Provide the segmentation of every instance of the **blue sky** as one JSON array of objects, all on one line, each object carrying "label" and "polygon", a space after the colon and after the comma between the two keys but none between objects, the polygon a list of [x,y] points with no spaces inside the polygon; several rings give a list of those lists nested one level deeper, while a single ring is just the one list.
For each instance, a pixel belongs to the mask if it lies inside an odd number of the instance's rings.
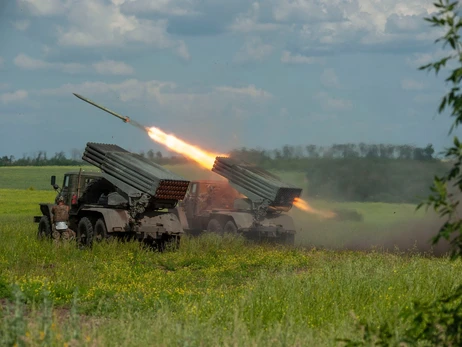
[{"label": "blue sky", "polygon": [[2,44],[0,51],[0,155],[23,156],[43,149],[51,155],[60,150],[83,149],[87,141],[114,143],[134,151],[165,150],[141,132],[73,96],[76,92],[148,126],[156,126],[189,142],[220,153],[242,146],[272,149],[286,145],[326,145],[350,142],[413,144],[421,146],[432,142],[439,151],[450,142],[447,134],[450,122],[447,116],[437,116],[438,102],[444,92],[444,84],[432,74],[418,71],[417,67],[442,56],[441,48],[433,43],[440,34],[422,19],[434,10],[433,1],[415,0],[268,0],[264,1],[214,0],[14,0],[0,4],[0,28]]}]

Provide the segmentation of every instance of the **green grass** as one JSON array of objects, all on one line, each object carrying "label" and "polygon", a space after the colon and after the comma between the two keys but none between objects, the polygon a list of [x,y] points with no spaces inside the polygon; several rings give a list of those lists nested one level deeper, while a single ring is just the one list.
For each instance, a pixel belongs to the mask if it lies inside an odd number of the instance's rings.
[{"label": "green grass", "polygon": [[[447,294],[462,282],[462,263],[415,254],[322,250],[250,244],[239,238],[222,238],[209,235],[199,238],[183,238],[179,251],[161,253],[146,251],[136,243],[97,244],[90,250],[79,250],[71,244],[58,245],[36,240],[36,226],[30,218],[38,212],[37,203],[53,199],[55,193],[47,191],[5,190],[0,192],[0,296],[14,301],[15,287],[21,293],[12,309],[21,310],[23,301],[29,309],[27,313],[8,311],[8,304],[3,305],[0,324],[0,344],[5,345],[19,336],[33,346],[50,345],[120,345],[127,346],[150,345],[186,345],[190,346],[243,345],[275,346],[294,345],[334,346],[336,337],[358,337],[351,313],[377,325],[386,320],[394,324],[398,336],[408,326],[399,320],[398,314],[411,309],[413,300],[429,301],[442,294]],[[382,227],[413,217],[413,207],[383,204],[349,204],[366,214],[364,225]],[[334,238],[349,230],[345,223],[328,222],[294,211],[300,219],[311,222],[309,236]],[[330,203],[317,201],[316,208],[333,207]]]},{"label": "green grass", "polygon": [[[183,237],[179,251],[160,253],[148,251],[136,243],[96,244],[91,250],[79,250],[72,244],[57,244],[36,241],[37,224],[32,223],[32,216],[39,214],[38,202],[52,202],[56,194],[49,185],[49,176],[55,173],[61,181],[64,172],[77,169],[66,167],[46,167],[42,168],[0,168],[0,345],[12,345],[20,340],[31,346],[112,345],[132,346],[147,345],[221,346],[240,345],[276,346],[299,345],[334,346],[338,337],[354,338],[360,336],[351,313],[375,325],[387,321],[394,325],[398,337],[408,326],[397,315],[412,308],[414,300],[430,301],[440,295],[449,293],[462,282],[462,263],[415,253],[366,252],[322,249],[323,247],[340,248],[360,242],[373,246],[407,233],[403,225],[427,223],[421,212],[416,213],[414,205],[370,203],[338,203],[318,200],[308,201],[317,209],[353,208],[364,215],[364,222],[341,222],[323,219],[293,208],[290,213],[298,226],[295,248],[250,244],[240,238],[205,236],[198,238]],[[203,170],[179,165],[171,168],[189,179],[205,179]],[[303,184],[303,175],[296,173],[283,173],[285,180]],[[423,235],[409,235],[422,241]]]}]

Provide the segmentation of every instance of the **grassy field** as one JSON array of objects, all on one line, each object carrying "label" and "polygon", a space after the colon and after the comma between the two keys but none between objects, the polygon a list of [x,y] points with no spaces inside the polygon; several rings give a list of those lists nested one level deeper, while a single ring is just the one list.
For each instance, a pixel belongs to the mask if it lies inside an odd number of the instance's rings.
[{"label": "grassy field", "polygon": [[[394,326],[397,337],[409,326],[397,316],[411,308],[414,300],[430,301],[439,295],[449,293],[462,282],[462,264],[442,257],[436,258],[416,253],[390,253],[374,251],[336,250],[321,249],[322,246],[340,248],[350,245],[351,249],[384,244],[395,237],[400,237],[414,225],[420,230],[420,223],[429,224],[411,205],[372,204],[339,204],[323,201],[312,201],[316,208],[353,208],[364,214],[364,222],[345,222],[325,221],[297,210],[291,211],[300,229],[295,248],[249,244],[240,238],[205,236],[198,238],[183,237],[179,251],[161,253],[146,251],[138,243],[117,244],[97,244],[90,250],[79,250],[71,244],[57,245],[36,240],[36,228],[31,217],[38,213],[37,203],[52,200],[55,194],[46,183],[43,190],[27,190],[29,184],[39,189],[40,176],[48,183],[50,174],[63,174],[62,168],[33,169],[23,168],[13,171],[0,170],[0,294],[1,299],[0,345],[21,345],[44,346],[86,346],[107,345],[130,346],[148,345],[211,346],[251,345],[266,346],[336,346],[336,338],[359,336],[352,314],[373,324],[387,321]],[[17,179],[20,172],[28,182]],[[5,179],[13,181],[7,189]]]}]

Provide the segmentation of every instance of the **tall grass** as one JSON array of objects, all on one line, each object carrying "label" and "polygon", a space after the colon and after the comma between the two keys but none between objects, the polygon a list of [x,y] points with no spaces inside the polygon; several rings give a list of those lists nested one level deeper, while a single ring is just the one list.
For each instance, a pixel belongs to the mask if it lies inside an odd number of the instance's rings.
[{"label": "tall grass", "polygon": [[451,263],[445,258],[436,259],[421,255],[409,255],[372,252],[333,251],[250,244],[240,238],[205,235],[200,238],[183,238],[179,251],[159,253],[146,250],[136,243],[111,243],[97,244],[90,250],[79,250],[71,244],[58,245],[35,240],[35,226],[26,214],[0,215],[0,294],[11,301],[12,312],[7,310],[8,304],[3,305],[0,344],[22,339],[30,345],[61,345],[65,343],[83,345],[186,345],[190,346],[221,345],[312,345],[323,346],[335,345],[335,337],[357,337],[351,312],[376,324],[386,321],[395,323],[397,335],[407,327],[399,321],[398,314],[411,308],[413,300],[429,301],[442,294],[446,294],[462,282],[461,262]]},{"label": "tall grass", "polygon": [[[447,294],[462,282],[462,263],[420,254],[321,250],[309,247],[288,247],[251,244],[240,238],[205,235],[199,238],[183,237],[179,250],[160,253],[147,250],[137,243],[98,243],[91,249],[79,250],[72,244],[56,244],[36,240],[36,225],[32,223],[32,216],[39,213],[38,202],[54,201],[54,191],[0,189],[0,345],[37,346],[154,345],[211,346],[252,345],[276,346],[299,345],[334,346],[337,338],[360,338],[352,313],[376,326],[386,321],[394,327],[397,337],[408,327],[398,315],[412,308],[413,300],[430,301],[440,295]],[[375,204],[335,204],[324,201],[314,201],[317,208],[347,207],[356,209],[365,215],[364,223],[324,221],[296,210],[291,212],[299,227],[298,241],[308,240],[307,244],[319,246],[328,244],[341,246],[353,234],[359,237],[371,237],[371,228],[381,228],[375,240],[386,237],[395,223],[422,218],[411,205]]]}]

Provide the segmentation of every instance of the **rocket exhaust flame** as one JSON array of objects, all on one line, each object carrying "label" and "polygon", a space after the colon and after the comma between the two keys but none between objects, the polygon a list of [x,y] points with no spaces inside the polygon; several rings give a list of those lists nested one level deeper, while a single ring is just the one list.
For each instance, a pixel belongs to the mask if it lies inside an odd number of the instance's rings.
[{"label": "rocket exhaust flame", "polygon": [[201,166],[209,170],[212,169],[216,156],[228,156],[221,154],[208,152],[185,142],[179,139],[173,135],[167,134],[158,128],[154,127],[146,127],[126,116],[121,115],[105,107],[100,105],[89,99],[73,92],[76,97],[120,119],[126,123],[131,124],[148,133],[149,137],[155,141],[180,154],[196,162]]},{"label": "rocket exhaust flame", "polygon": [[148,134],[150,138],[157,142],[178,153],[181,154],[189,159],[193,160],[201,166],[209,170],[211,170],[213,166],[216,156],[228,156],[223,154],[211,153],[202,149],[198,147],[187,143],[170,134],[167,134],[161,130],[155,127],[150,127],[152,128],[148,128]]},{"label": "rocket exhaust flame", "polygon": [[[102,106],[78,94],[73,93],[76,97],[120,119],[126,123],[128,123],[146,132],[151,139],[165,146],[171,150],[188,158],[189,159],[194,161],[204,168],[210,170],[212,169],[216,158],[217,156],[225,157],[229,156],[227,155],[209,152],[186,142],[170,134],[167,134],[158,128],[154,127],[147,127],[142,125],[126,116],[121,115]],[[335,213],[328,211],[323,211],[315,209],[312,207],[305,201],[297,197],[294,201],[294,206],[304,211],[319,215],[325,218],[331,218],[335,217]]]},{"label": "rocket exhaust flame", "polygon": [[294,202],[294,206],[295,206],[300,209],[307,212],[319,215],[323,218],[333,218],[337,215],[334,212],[330,211],[326,211],[318,210],[309,205],[307,202],[300,198],[295,198]]},{"label": "rocket exhaust flame", "polygon": [[[150,127],[148,131],[149,136],[155,141],[180,154],[196,162],[201,166],[209,170],[213,168],[216,156],[223,156],[227,157],[227,155],[211,153],[193,145],[187,143],[173,135],[170,135],[155,127]],[[324,218],[333,218],[336,216],[334,212],[318,210],[310,206],[307,202],[300,198],[296,198],[294,201],[294,206],[306,212],[318,215]]]}]

